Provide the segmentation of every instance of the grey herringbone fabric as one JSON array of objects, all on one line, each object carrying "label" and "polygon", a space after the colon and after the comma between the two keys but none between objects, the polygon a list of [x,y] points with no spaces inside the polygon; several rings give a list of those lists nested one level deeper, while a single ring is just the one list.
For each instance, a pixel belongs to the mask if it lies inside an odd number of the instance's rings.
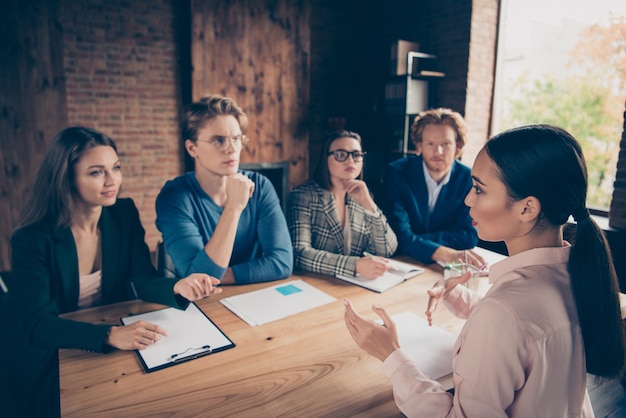
[{"label": "grey herringbone fabric", "polygon": [[373,214],[367,213],[362,206],[348,196],[346,202],[351,230],[351,247],[348,255],[344,255],[345,244],[342,226],[339,221],[334,200],[331,192],[322,188],[312,180],[292,190],[289,196],[287,206],[287,218],[294,250],[295,268],[328,275],[351,275],[355,273],[356,261],[366,251],[373,254],[388,257],[393,255],[397,247],[397,238],[380,210]]}]

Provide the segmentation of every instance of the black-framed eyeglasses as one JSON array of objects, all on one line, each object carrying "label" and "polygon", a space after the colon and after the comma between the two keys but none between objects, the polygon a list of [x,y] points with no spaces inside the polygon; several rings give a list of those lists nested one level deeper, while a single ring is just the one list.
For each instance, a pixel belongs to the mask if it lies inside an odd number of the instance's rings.
[{"label": "black-framed eyeglasses", "polygon": [[248,143],[249,139],[246,135],[238,135],[230,138],[225,136],[216,135],[209,140],[202,140],[198,139],[197,142],[204,142],[212,145],[218,150],[226,150],[231,142],[236,149],[240,148]]},{"label": "black-framed eyeglasses", "polygon": [[339,162],[343,162],[347,160],[350,155],[354,162],[361,162],[366,154],[366,152],[358,151],[349,151],[341,149],[337,149],[339,150],[329,151],[327,156],[333,155],[335,160]]}]

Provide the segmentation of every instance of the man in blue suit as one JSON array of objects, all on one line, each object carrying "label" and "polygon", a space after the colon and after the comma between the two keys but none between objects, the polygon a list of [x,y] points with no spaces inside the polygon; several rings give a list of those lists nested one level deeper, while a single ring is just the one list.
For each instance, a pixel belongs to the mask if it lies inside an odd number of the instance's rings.
[{"label": "man in blue suit", "polygon": [[465,250],[473,248],[478,242],[477,232],[473,226],[468,207],[463,202],[472,185],[471,169],[457,160],[465,144],[467,128],[462,116],[457,112],[444,108],[437,108],[420,113],[415,119],[411,129],[412,139],[416,146],[417,153],[390,163],[386,168],[384,176],[384,194],[383,210],[398,238],[398,252],[410,256],[423,263],[440,262],[467,261],[480,267],[485,263],[477,254]]}]

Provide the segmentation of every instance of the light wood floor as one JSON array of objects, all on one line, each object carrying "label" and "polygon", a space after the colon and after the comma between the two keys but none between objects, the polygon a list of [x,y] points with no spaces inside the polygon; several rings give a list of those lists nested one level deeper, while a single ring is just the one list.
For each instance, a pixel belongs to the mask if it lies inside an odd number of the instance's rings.
[{"label": "light wood floor", "polygon": [[594,382],[594,375],[588,375],[587,382],[587,386],[594,413],[596,418],[622,418],[626,417],[626,395],[624,389],[618,380],[612,380],[598,383]]}]

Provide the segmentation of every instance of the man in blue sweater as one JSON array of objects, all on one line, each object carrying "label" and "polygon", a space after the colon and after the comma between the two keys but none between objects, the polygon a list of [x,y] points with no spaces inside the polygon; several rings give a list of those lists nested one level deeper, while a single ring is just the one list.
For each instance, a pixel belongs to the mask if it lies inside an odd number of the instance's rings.
[{"label": "man in blue sweater", "polygon": [[285,218],[276,193],[270,181],[258,173],[239,170],[239,159],[242,148],[248,142],[245,134],[248,122],[246,115],[230,98],[210,94],[184,108],[182,118],[182,131],[186,150],[194,161],[195,169],[166,183],[156,200],[157,228],[161,231],[165,247],[173,262],[179,275],[186,277],[188,272],[202,272],[220,279],[222,284],[244,284],[282,279],[291,275],[293,264],[292,246]]},{"label": "man in blue sweater", "polygon": [[472,186],[471,169],[457,160],[465,144],[467,128],[461,114],[445,108],[437,108],[420,113],[415,119],[411,129],[412,139],[416,146],[417,153],[390,163],[386,168],[383,181],[385,194],[383,210],[398,238],[398,252],[412,257],[425,264],[435,261],[442,262],[466,261],[479,267],[483,266],[484,260],[473,251],[463,251],[473,248],[478,242],[477,234],[469,214],[469,209],[463,201]]}]

